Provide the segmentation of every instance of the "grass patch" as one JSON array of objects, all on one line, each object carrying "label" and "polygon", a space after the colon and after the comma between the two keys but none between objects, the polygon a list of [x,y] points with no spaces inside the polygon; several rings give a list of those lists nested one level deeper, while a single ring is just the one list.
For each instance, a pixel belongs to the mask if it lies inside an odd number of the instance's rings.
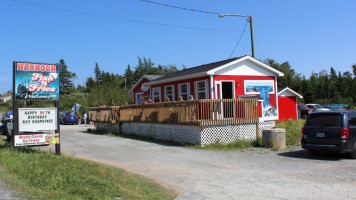
[{"label": "grass patch", "polygon": [[216,143],[205,145],[203,147],[199,145],[194,146],[194,148],[210,150],[223,150],[227,151],[238,150],[242,150],[246,148],[256,147],[260,147],[262,145],[262,141],[260,138],[259,140],[251,141],[237,141],[230,143],[226,144],[220,143]]},{"label": "grass patch", "polygon": [[300,141],[302,136],[302,129],[304,125],[305,121],[306,120],[289,120],[291,121],[286,121],[276,122],[276,128],[284,128],[286,132],[286,145],[300,145]]},{"label": "grass patch", "polygon": [[55,156],[54,153],[37,151],[29,148],[20,148],[19,151],[15,151],[2,139],[0,139],[0,176],[3,181],[28,199],[66,199],[70,200],[81,199],[113,199],[120,197],[125,200],[128,199],[173,199],[177,196],[173,191],[169,191],[151,180],[138,175],[131,174],[123,170],[116,168],[89,161],[82,160],[67,156]]}]

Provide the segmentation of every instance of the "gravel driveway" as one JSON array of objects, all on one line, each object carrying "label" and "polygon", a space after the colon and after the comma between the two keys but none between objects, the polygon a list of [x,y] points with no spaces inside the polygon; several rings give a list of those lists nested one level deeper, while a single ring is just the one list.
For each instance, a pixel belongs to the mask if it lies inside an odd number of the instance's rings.
[{"label": "gravel driveway", "polygon": [[67,125],[61,127],[61,144],[62,152],[73,156],[96,161],[119,167],[124,169],[153,179],[164,186],[179,193],[178,199],[300,199],[356,199],[355,193],[356,187],[356,160],[350,159],[346,156],[340,156],[333,154],[324,154],[316,156],[312,156],[306,151],[298,147],[281,151],[273,151],[261,148],[254,148],[243,151],[211,151],[172,146],[121,138],[102,136],[85,133],[86,129],[83,125],[75,126]]}]

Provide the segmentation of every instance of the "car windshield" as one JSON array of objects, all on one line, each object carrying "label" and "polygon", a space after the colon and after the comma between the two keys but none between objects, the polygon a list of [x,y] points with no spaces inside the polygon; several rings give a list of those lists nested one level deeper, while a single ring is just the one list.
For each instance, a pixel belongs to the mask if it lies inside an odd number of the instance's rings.
[{"label": "car windshield", "polygon": [[319,114],[312,114],[309,116],[305,126],[315,126],[334,127],[341,127],[342,125],[342,116],[344,116],[340,113],[333,113],[331,114],[321,113]]},{"label": "car windshield", "polygon": [[298,105],[298,108],[301,109],[310,109],[305,105]]},{"label": "car windshield", "polygon": [[315,107],[318,108],[324,108],[324,107],[318,104],[316,104]]}]

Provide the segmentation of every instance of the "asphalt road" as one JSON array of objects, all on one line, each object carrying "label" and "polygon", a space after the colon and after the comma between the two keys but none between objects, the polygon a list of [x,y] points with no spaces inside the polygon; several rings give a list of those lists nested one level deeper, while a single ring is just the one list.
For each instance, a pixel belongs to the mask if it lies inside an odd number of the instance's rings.
[{"label": "asphalt road", "polygon": [[119,167],[131,172],[139,174],[153,179],[165,187],[176,191],[179,195],[178,199],[304,199],[356,199],[355,191],[356,187],[356,160],[350,159],[346,156],[325,153],[317,156],[312,156],[306,151],[298,147],[277,151],[260,148],[254,148],[243,151],[212,151],[165,145],[129,139],[95,135],[86,133],[86,128],[81,125],[61,125],[61,147],[62,153]]}]

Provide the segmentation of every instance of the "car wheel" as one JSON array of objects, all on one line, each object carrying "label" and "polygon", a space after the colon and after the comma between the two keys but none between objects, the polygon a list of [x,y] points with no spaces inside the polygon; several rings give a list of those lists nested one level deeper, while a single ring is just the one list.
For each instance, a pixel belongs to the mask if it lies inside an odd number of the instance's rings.
[{"label": "car wheel", "polygon": [[309,153],[313,155],[318,155],[319,153],[319,151],[317,150],[310,150],[309,148]]},{"label": "car wheel", "polygon": [[350,153],[350,157],[354,159],[356,159],[356,144],[355,142],[353,149],[354,150]]},{"label": "car wheel", "polygon": [[75,124],[78,125],[78,122]]},{"label": "car wheel", "polygon": [[306,119],[308,117],[307,114],[304,113],[302,116],[303,119]]}]

